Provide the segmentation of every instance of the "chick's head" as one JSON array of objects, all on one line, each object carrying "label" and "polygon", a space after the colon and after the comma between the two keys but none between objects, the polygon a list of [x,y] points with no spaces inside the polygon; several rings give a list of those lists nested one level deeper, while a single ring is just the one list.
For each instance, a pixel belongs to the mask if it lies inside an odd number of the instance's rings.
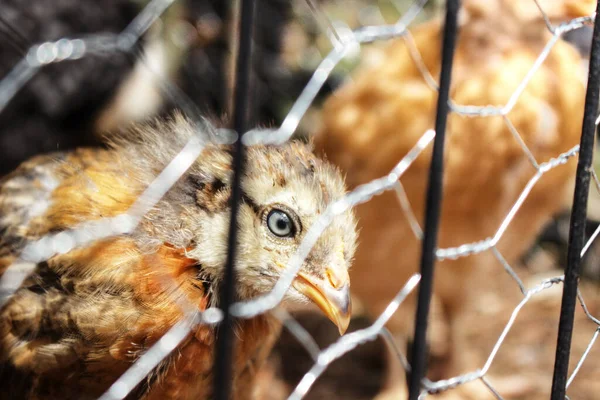
[{"label": "chick's head", "polygon": [[[278,280],[287,269],[310,228],[331,203],[344,195],[345,189],[343,178],[337,168],[313,155],[311,146],[301,143],[288,143],[280,146],[258,145],[246,147],[244,171],[241,181],[241,202],[238,213],[237,251],[235,259],[237,300],[245,301],[270,293]],[[159,207],[162,220],[171,222],[162,224],[161,240],[186,250],[186,256],[198,262],[198,281],[210,283],[214,295],[222,283],[227,258],[233,175],[231,146],[210,145],[206,147],[196,162],[167,195]],[[348,325],[351,311],[348,270],[356,247],[356,221],[351,210],[333,218],[302,262],[300,269],[283,299],[283,303],[314,303],[344,332]],[[219,296],[211,296],[216,302]]]}]

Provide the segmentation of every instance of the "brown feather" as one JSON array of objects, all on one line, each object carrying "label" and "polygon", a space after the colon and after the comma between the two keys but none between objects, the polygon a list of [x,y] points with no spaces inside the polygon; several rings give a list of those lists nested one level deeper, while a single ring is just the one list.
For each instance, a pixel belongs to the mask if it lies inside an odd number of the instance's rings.
[{"label": "brown feather", "polygon": [[[91,399],[99,396],[190,310],[202,311],[216,305],[227,252],[226,239],[230,210],[231,154],[227,146],[208,145],[190,169],[141,220],[134,232],[93,241],[37,264],[34,272],[0,309],[0,380],[17,382],[0,399]],[[84,223],[125,214],[161,170],[192,137],[199,134],[196,126],[178,115],[173,120],[141,127],[105,150],[84,149],[32,159],[0,182],[0,273],[4,273],[29,241],[74,228]],[[269,292],[282,269],[296,249],[301,237],[288,240],[274,239],[265,226],[263,214],[279,203],[297,213],[302,225],[308,227],[330,201],[344,194],[344,184],[337,170],[317,159],[306,145],[292,144],[278,147],[258,146],[249,149],[246,173],[242,183],[244,203],[240,211],[240,248],[238,260],[237,298],[244,300]],[[160,399],[209,399],[212,392],[212,369],[217,329],[203,325],[194,328],[185,340],[130,394],[129,398]],[[237,322],[232,391],[235,399],[251,399],[254,377],[268,354],[280,329],[269,314]],[[323,269],[334,264],[345,269],[353,256],[356,236],[354,217],[349,213],[336,219],[303,268],[306,274],[322,278]],[[306,301],[299,293],[291,292],[292,300]]]}]

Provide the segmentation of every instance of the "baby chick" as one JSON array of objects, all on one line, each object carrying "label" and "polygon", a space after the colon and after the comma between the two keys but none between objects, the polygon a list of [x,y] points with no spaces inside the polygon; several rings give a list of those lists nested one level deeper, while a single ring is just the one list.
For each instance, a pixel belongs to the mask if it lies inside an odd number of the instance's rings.
[{"label": "baby chick", "polygon": [[[0,398],[71,399],[97,398],[134,362],[184,315],[180,303],[192,304],[200,311],[217,304],[226,258],[232,175],[231,145],[208,144],[192,166],[141,221],[133,233],[108,237],[38,263],[34,272],[0,309],[0,382],[12,382],[3,389]],[[80,149],[73,152],[33,158],[0,182],[0,273],[4,273],[29,240],[72,228],[85,222],[118,215],[127,211],[151,181],[198,130],[195,124],[178,115],[173,120],[139,128],[129,137],[117,140],[106,149]],[[344,194],[344,182],[338,170],[315,157],[306,144],[292,143],[281,146],[255,145],[247,149],[245,173],[242,178],[242,203],[239,212],[236,300],[245,301],[270,292],[304,237],[307,230],[329,203]],[[315,302],[343,333],[349,323],[350,307],[348,268],[354,253],[356,239],[354,215],[347,213],[336,218],[315,245],[287,293],[284,302]],[[213,353],[217,331],[214,326],[199,325],[129,396],[146,399],[207,399],[211,397]],[[232,394],[235,399],[252,398],[252,380],[271,348],[280,328],[269,313],[237,321]]]}]

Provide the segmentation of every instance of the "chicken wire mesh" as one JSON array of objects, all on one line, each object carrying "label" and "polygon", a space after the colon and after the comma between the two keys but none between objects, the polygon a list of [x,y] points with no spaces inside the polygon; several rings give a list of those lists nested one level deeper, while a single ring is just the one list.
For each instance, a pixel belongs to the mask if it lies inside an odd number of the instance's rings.
[{"label": "chicken wire mesh", "polygon": [[[380,336],[389,343],[407,372],[412,368],[385,327],[386,323],[411,292],[415,291],[422,279],[432,280],[432,271],[422,278],[420,274],[414,274],[407,282],[398,282],[399,293],[370,327],[344,335],[327,348],[320,349],[309,333],[286,312],[277,308],[301,266],[322,233],[337,215],[386,191],[394,191],[416,238],[422,240],[424,233],[399,180],[419,155],[435,141],[435,130],[426,130],[412,149],[387,175],[357,187],[342,199],[334,201],[309,229],[297,251],[271,293],[247,302],[233,303],[228,310],[235,318],[249,318],[271,311],[304,347],[315,361],[288,397],[296,400],[305,397],[315,382],[333,361],[362,344]],[[506,104],[499,106],[476,106],[448,101],[449,112],[469,117],[501,116],[535,171],[493,236],[455,247],[435,249],[435,259],[440,260],[461,258],[484,252],[491,252],[518,287],[523,297],[511,314],[484,364],[479,369],[439,381],[421,378],[422,370],[412,376],[421,381],[419,390],[411,392],[411,398],[423,398],[478,380],[498,399],[504,398],[486,376],[521,310],[536,296],[552,287],[566,282],[564,275],[550,277],[528,287],[498,249],[497,244],[538,181],[548,172],[563,165],[580,153],[579,145],[548,160],[537,160],[507,115],[512,109],[530,81],[562,36],[594,22],[594,14],[554,26],[537,0],[530,0],[536,4],[552,36]],[[427,0],[416,0],[402,15],[396,23],[371,25],[352,30],[341,21],[331,19],[315,1],[306,0],[307,7],[330,41],[332,50],[323,58],[279,127],[273,131],[251,130],[239,137],[234,131],[216,129],[198,114],[195,106],[170,80],[154,69],[148,60],[140,58],[164,91],[203,131],[212,132],[211,140],[221,143],[240,142],[247,146],[258,144],[280,144],[290,140],[311,105],[336,67],[345,60],[359,57],[362,47],[373,42],[401,38],[407,43],[413,61],[432,90],[439,91],[438,83],[426,67],[408,29],[426,5]],[[99,239],[133,232],[142,218],[175,183],[201,154],[209,139],[194,137],[155,179],[127,212],[119,216],[86,223],[73,229],[49,235],[26,245],[18,261],[9,267],[0,279],[0,288],[3,304],[39,262]],[[131,23],[119,34],[88,35],[78,38],[65,38],[32,46],[23,58],[0,82],[0,112],[40,69],[48,65],[101,53],[131,52],[142,37],[176,0],[154,0],[149,2]],[[198,324],[219,324],[224,318],[223,309],[211,308],[199,313],[192,304],[180,304],[188,316],[175,325],[131,366],[100,399],[124,399],[166,357],[175,349]],[[592,315],[576,285],[577,275],[571,261],[568,277],[575,286],[577,298],[589,320],[597,326],[584,352],[566,380],[564,387],[559,386],[553,391],[553,398],[558,399],[577,377],[600,333],[600,321]],[[595,189],[600,192],[600,180],[594,170],[584,166],[577,176],[591,178]],[[583,246],[571,245],[579,257],[586,253],[600,232],[600,226]],[[589,139],[595,129],[588,126],[587,157],[590,162],[594,144]],[[597,112],[597,86],[593,95],[596,101],[587,100],[588,112]],[[560,367],[566,375],[569,359],[567,346],[566,358],[562,358]],[[439,192],[432,201],[433,207],[439,207],[440,197]],[[598,72],[591,63],[590,76],[597,78]],[[586,217],[579,204],[579,224]],[[600,44],[594,34],[594,44],[597,48]],[[425,349],[422,341],[417,351]],[[424,340],[424,327],[419,334]],[[573,323],[564,330],[569,333]],[[436,235],[435,229],[426,233]]]}]

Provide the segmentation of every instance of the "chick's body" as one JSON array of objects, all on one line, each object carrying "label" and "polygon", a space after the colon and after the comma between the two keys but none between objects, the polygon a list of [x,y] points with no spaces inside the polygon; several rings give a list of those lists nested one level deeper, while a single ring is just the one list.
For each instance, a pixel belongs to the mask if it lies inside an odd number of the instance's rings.
[{"label": "chick's body", "polygon": [[[579,53],[559,39],[544,62],[536,69],[536,62],[551,36],[535,3],[506,0],[484,1],[465,1],[455,55],[450,96],[454,104],[481,106],[512,106],[507,115],[448,115],[441,220],[438,242],[439,248],[451,248],[492,238],[536,171],[511,129],[512,125],[538,162],[545,162],[576,145],[581,131],[584,92]],[[412,36],[396,40],[367,54],[366,62],[349,83],[327,101],[323,114],[323,129],[316,142],[317,148],[346,173],[348,186],[352,187],[387,174],[427,130],[434,128],[437,94],[428,83],[423,68],[434,77],[439,77],[442,34],[442,23],[435,19],[411,30]],[[353,270],[353,289],[373,315],[379,315],[409,276],[417,271],[421,247],[394,193],[387,193],[357,207],[360,231],[360,244]],[[536,184],[496,247],[509,264],[515,263],[520,255],[532,245],[537,233],[563,205],[565,191],[576,164],[570,162],[544,174]],[[488,269],[502,267],[491,251],[437,263],[433,306],[441,305],[445,315],[442,321],[451,320],[469,300],[469,286],[486,277]],[[411,165],[401,179],[411,205],[422,227],[425,202],[424,198],[431,155],[430,148]],[[592,12],[591,2],[540,2],[554,22]],[[460,340],[455,333],[451,343],[445,326],[433,320],[431,351],[442,356]],[[392,318],[389,326],[399,337],[412,334],[413,309]],[[472,365],[430,377],[439,379],[470,371],[481,366]],[[524,87],[520,86],[526,77],[531,78]]]},{"label": "chick's body", "polygon": [[[97,240],[38,263],[34,272],[0,309],[0,380],[9,382],[0,398],[23,399],[85,399],[98,397],[140,356],[192,308],[201,311],[216,304],[227,251],[227,236],[230,207],[231,157],[228,146],[207,145],[200,157],[143,219],[133,233]],[[28,241],[65,230],[90,221],[116,216],[128,210],[152,180],[196,132],[195,125],[179,117],[172,121],[138,129],[138,138],[123,140],[107,150],[78,150],[72,153],[38,157],[26,162],[0,183],[0,272],[5,273]],[[237,262],[237,299],[244,301],[269,292],[308,228],[328,202],[344,194],[343,182],[337,170],[315,158],[305,144],[291,144],[279,147],[255,146],[248,149],[246,170],[242,180],[242,203],[239,214],[239,248]],[[285,299],[294,301],[314,300],[343,331],[347,325],[349,307],[347,267],[353,254],[355,238],[353,217],[348,213],[335,221],[314,248]],[[213,353],[217,330],[211,326],[200,325],[130,394],[130,398],[159,399],[206,399],[211,397]],[[232,394],[235,399],[252,398],[253,376],[269,352],[278,332],[278,324],[267,314],[237,321]]]}]

